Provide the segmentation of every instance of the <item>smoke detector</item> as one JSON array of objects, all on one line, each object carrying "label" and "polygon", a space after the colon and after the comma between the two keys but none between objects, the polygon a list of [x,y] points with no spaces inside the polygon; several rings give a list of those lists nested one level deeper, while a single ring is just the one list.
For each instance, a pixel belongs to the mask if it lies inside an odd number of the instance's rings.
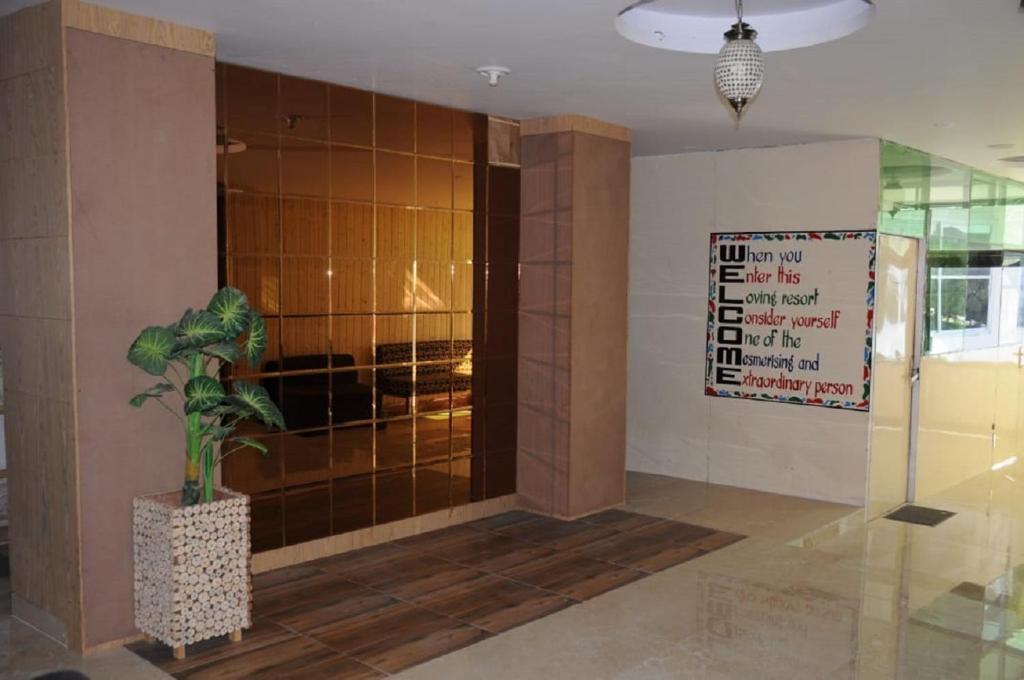
[{"label": "smoke detector", "polygon": [[494,87],[498,85],[500,78],[511,73],[509,68],[498,66],[484,66],[476,69],[477,73],[487,78],[489,86]]}]

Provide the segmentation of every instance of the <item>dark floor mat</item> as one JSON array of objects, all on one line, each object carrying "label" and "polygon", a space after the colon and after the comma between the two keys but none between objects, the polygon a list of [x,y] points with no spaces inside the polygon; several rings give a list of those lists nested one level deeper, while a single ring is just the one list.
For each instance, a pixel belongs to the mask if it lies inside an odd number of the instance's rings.
[{"label": "dark floor mat", "polygon": [[905,505],[892,512],[885,516],[887,519],[921,525],[933,527],[948,519],[956,514],[954,512],[914,505]]}]

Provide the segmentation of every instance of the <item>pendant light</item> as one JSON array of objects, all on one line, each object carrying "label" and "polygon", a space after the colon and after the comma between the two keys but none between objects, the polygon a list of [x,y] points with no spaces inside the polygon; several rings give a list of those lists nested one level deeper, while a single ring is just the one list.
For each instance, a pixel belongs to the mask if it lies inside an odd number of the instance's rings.
[{"label": "pendant light", "polygon": [[755,41],[758,32],[743,21],[743,0],[736,0],[737,21],[725,35],[726,43],[719,53],[714,70],[716,86],[719,92],[736,112],[738,121],[749,103],[758,92],[763,82],[764,70],[763,53]]}]

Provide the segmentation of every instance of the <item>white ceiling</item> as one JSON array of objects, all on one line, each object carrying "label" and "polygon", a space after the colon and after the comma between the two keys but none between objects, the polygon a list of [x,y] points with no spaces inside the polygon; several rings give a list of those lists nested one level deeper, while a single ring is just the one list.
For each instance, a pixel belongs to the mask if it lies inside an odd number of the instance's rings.
[{"label": "white ceiling", "polygon": [[[619,36],[612,27],[616,15],[630,0],[100,0],[100,4],[209,29],[217,34],[218,57],[222,60],[517,118],[578,112],[633,127],[637,155],[654,155],[693,150],[773,145],[862,136],[884,137],[1024,181],[1024,167],[1013,168],[995,159],[1024,153],[1024,18],[1017,0],[877,0],[877,16],[869,27],[837,42],[766,55],[767,81],[738,129],[713,89],[713,56],[679,53],[642,47]],[[474,68],[493,63],[513,69],[497,88],[489,88]],[[23,0],[0,0],[0,12],[27,3]],[[748,13],[755,13],[759,4],[778,0],[745,0]],[[987,144],[1015,143],[1012,149],[988,149]]]}]

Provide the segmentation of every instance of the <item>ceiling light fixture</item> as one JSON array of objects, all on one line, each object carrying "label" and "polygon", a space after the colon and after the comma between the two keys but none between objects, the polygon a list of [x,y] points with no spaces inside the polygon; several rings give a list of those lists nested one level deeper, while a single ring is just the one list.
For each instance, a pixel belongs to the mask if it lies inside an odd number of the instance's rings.
[{"label": "ceiling light fixture", "polygon": [[755,41],[758,32],[743,21],[743,0],[735,0],[737,21],[724,35],[726,42],[719,53],[714,70],[716,87],[736,113],[738,122],[751,100],[756,96],[762,85],[764,76],[764,66],[763,53]]},{"label": "ceiling light fixture", "polygon": [[494,87],[498,85],[500,78],[510,74],[511,72],[509,68],[498,66],[484,66],[476,69],[477,73],[487,78],[489,86]]}]

